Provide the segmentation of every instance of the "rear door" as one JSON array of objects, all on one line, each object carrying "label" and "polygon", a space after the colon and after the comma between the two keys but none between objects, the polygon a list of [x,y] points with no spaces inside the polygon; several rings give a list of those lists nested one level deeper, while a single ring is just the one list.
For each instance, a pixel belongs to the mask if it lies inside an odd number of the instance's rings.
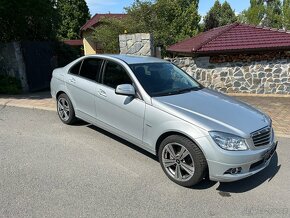
[{"label": "rear door", "polygon": [[97,91],[98,83],[97,83],[102,68],[103,60],[99,58],[85,58],[70,69],[67,79],[67,88],[69,91],[71,98],[73,98],[75,111],[77,116],[86,120],[92,121],[92,122],[96,121],[97,114],[95,108],[95,99]]},{"label": "rear door", "polygon": [[108,127],[114,131],[114,130],[126,137],[138,143],[142,143],[144,121],[145,103],[140,97],[134,97],[130,96],[118,95],[114,92],[117,85],[124,84],[133,84],[133,83],[129,75],[123,67],[119,63],[111,61],[107,61],[104,67],[103,73],[101,79],[100,85],[97,91],[97,102],[96,100],[97,107],[98,119],[102,125]]}]

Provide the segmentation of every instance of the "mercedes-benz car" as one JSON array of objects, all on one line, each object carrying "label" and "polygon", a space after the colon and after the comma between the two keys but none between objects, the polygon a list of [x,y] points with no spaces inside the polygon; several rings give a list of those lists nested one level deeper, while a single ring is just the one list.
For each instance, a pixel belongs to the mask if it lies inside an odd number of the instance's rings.
[{"label": "mercedes-benz car", "polygon": [[228,96],[204,87],[180,68],[165,60],[150,57],[119,55],[93,55],[81,57],[63,68],[54,69],[51,83],[51,94],[56,99],[58,116],[63,123],[72,124],[78,119],[88,122],[114,134],[158,156],[161,166],[167,177],[179,185],[190,187],[200,182],[203,178],[207,177],[211,180],[225,182],[240,180],[256,173],[267,167],[277,147],[270,117],[258,110]]}]

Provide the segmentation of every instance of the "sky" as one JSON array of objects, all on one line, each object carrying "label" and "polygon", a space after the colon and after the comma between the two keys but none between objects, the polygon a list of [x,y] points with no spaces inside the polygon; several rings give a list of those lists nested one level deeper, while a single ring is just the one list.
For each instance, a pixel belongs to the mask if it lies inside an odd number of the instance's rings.
[{"label": "sky", "polygon": [[[134,1],[135,0],[86,0],[88,6],[91,14],[92,16],[96,14],[97,13],[109,13],[107,12],[114,13],[125,13],[124,7],[127,7],[131,5]],[[238,13],[249,7],[250,3],[249,4],[250,0],[227,0],[236,13]],[[207,12],[213,5],[215,1],[216,0],[200,0],[199,3],[199,12],[203,17]],[[220,0],[221,3],[225,1],[226,0]]]}]

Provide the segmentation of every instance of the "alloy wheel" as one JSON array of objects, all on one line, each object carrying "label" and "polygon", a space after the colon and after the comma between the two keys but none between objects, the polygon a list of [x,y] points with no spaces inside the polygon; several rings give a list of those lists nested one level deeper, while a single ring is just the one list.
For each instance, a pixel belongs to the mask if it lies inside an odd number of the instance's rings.
[{"label": "alloy wheel", "polygon": [[58,113],[60,117],[63,121],[68,121],[68,120],[70,116],[70,109],[68,101],[64,98],[59,98],[58,101]]},{"label": "alloy wheel", "polygon": [[170,176],[176,180],[184,182],[185,181],[189,181],[187,180],[191,179],[194,174],[195,170],[194,163],[193,159],[189,151],[182,145],[178,143],[168,143],[164,148],[162,152],[162,163],[166,171]]}]

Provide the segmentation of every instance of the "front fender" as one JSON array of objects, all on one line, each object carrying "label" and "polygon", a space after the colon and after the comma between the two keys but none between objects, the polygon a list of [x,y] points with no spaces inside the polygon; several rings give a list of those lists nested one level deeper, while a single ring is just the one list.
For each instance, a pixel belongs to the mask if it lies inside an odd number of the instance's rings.
[{"label": "front fender", "polygon": [[[150,105],[146,105],[145,117],[144,124],[144,129],[143,142],[152,150],[156,151],[157,142],[160,136],[169,132],[173,132],[181,134],[186,136],[195,142],[196,142],[196,139],[208,135],[207,131],[186,121],[179,118],[173,115],[167,113]],[[201,147],[202,151],[204,149]]]}]

